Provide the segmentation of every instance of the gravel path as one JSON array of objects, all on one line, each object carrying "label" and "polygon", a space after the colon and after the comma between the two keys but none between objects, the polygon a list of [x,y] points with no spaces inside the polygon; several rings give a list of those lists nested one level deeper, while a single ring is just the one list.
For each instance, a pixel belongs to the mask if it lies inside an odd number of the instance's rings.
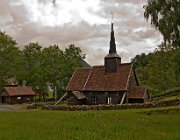
[{"label": "gravel path", "polygon": [[20,109],[20,105],[4,105],[0,104],[0,111],[12,111],[15,110],[13,111]]}]

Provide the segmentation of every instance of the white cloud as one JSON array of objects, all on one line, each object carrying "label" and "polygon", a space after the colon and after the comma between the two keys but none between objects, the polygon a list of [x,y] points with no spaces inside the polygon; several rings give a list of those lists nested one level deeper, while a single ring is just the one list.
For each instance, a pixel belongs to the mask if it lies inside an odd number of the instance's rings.
[{"label": "white cloud", "polygon": [[116,41],[118,54],[122,57],[122,62],[129,62],[132,57],[143,52],[147,53],[153,50],[160,43],[162,39],[160,36],[159,32],[155,31],[144,19],[143,14],[144,11],[143,6],[147,0],[73,0],[56,0],[56,4],[52,4],[52,0],[1,0],[0,11],[0,22],[1,30],[6,32],[14,38],[18,43],[20,47],[30,42],[38,42],[45,47],[51,44],[58,44],[63,49],[72,43],[78,45],[86,54],[87,60],[90,64],[95,65],[103,64],[104,56],[108,53],[110,36],[110,23],[111,17],[110,12],[114,11],[114,24]]},{"label": "white cloud", "polygon": [[[19,0],[18,3],[21,2],[21,3],[26,9],[29,15],[29,20],[32,22],[40,23],[45,26],[53,26],[51,27],[58,26],[62,26],[65,24],[70,23],[74,25],[75,25],[83,21],[86,22],[91,25],[95,24],[99,24],[106,23],[107,21],[101,17],[100,17],[95,13],[98,12],[100,9],[99,0],[94,1],[90,0],[57,0],[55,4],[55,6],[53,3],[45,1],[31,0]],[[16,5],[18,4],[14,2],[13,4]]]}]

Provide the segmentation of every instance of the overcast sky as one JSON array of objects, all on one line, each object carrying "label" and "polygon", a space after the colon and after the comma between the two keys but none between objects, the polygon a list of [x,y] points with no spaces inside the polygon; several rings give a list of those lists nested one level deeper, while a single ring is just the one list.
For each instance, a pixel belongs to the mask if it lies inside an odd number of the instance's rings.
[{"label": "overcast sky", "polygon": [[30,42],[39,42],[44,47],[53,44],[58,44],[62,50],[70,44],[74,44],[80,47],[84,54],[86,54],[86,61],[92,65],[102,65],[104,61],[104,56],[108,53],[110,36],[111,10],[114,14],[114,20],[113,18],[117,49],[118,54],[121,56],[123,62],[130,62],[131,58],[137,54],[152,52],[162,40],[160,33],[151,27],[149,22],[144,19],[143,14],[144,10],[143,7],[147,2],[147,0],[53,0],[56,3],[52,3],[51,0],[0,0],[0,30],[5,32],[14,38],[17,42],[19,47],[22,47]]}]

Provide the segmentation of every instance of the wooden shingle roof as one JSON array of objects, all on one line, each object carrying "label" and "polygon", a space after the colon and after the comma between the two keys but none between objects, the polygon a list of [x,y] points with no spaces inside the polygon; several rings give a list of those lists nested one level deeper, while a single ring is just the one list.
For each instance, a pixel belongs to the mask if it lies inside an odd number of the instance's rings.
[{"label": "wooden shingle roof", "polygon": [[105,67],[103,66],[95,66],[91,68],[85,68],[77,69],[73,75],[67,87],[67,90],[70,91],[123,91],[127,90],[127,87],[131,70],[132,70],[132,64],[130,63],[127,63],[119,65],[116,73],[105,73]]},{"label": "wooden shingle roof", "polygon": [[88,78],[89,74],[91,70],[91,68],[80,68],[82,69],[78,69],[76,70],[71,78],[71,79],[67,87],[67,90],[77,91],[81,91],[83,89],[86,82]]},{"label": "wooden shingle roof", "polygon": [[34,90],[33,92],[32,88],[28,87],[21,87],[17,86],[19,87],[6,87],[5,86],[4,91],[6,91],[9,96],[18,96],[31,95],[35,95]]},{"label": "wooden shingle roof", "polygon": [[127,98],[134,98],[141,99],[145,99],[147,93],[147,89],[143,87],[135,86],[137,87],[133,87],[130,94],[128,94]]}]

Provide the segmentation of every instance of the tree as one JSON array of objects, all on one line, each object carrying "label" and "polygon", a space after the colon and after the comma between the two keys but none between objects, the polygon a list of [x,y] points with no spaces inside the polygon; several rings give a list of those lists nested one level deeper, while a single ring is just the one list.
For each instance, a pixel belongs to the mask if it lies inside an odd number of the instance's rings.
[{"label": "tree", "polygon": [[47,48],[42,49],[42,46],[37,43],[30,43],[21,50],[16,47],[16,41],[9,36],[2,32],[0,32],[0,86],[4,85],[3,81],[4,81],[3,77],[10,78],[15,78],[21,84],[25,84],[26,86],[30,86],[34,89],[38,89],[43,97],[47,91],[47,86],[51,86],[52,89],[56,89],[59,96],[64,92],[66,86],[74,71],[78,67],[82,67],[82,61],[85,57],[80,48],[72,44],[67,47],[64,52],[56,45],[52,45]]},{"label": "tree", "polygon": [[140,55],[136,55],[135,58],[132,59],[132,63],[134,64],[134,67],[136,71],[138,74],[138,80],[140,84],[145,85],[146,85],[147,73],[146,68],[148,64],[148,60],[146,55],[147,54],[143,53]]},{"label": "tree", "polygon": [[77,67],[82,67],[82,59],[86,58],[85,57],[85,56],[79,48],[72,44],[67,48],[66,48],[64,52],[56,45],[52,45],[47,48],[44,48],[42,51],[43,60],[42,65],[44,78],[45,80],[51,87],[54,91],[56,90],[58,96],[62,95],[64,92],[66,86],[74,71]]},{"label": "tree", "polygon": [[161,90],[162,88],[164,93],[167,89],[169,89],[174,86],[176,85],[175,70],[174,53],[174,51],[171,45],[168,44],[168,45],[164,43],[160,43],[162,44],[158,45],[158,48],[157,48],[155,53],[157,54],[158,58],[156,59],[159,65],[158,66],[158,70],[160,74],[159,79]]},{"label": "tree", "polygon": [[174,46],[172,47],[180,47],[180,8],[180,1],[178,0],[148,0],[148,4],[144,6],[145,9],[144,16],[146,20],[151,20],[151,25],[155,28],[159,30],[162,34],[165,42],[168,42]]},{"label": "tree", "polygon": [[146,55],[144,54],[138,55],[131,61],[134,63],[135,69],[139,83],[147,87],[152,95],[156,95],[160,94],[166,90],[177,87],[178,85],[179,80],[178,75],[180,74],[179,71],[179,60],[180,60],[178,56],[180,48],[178,49],[176,49],[172,48],[172,46],[161,43],[163,44],[159,45],[157,49],[153,52]]},{"label": "tree", "polygon": [[22,56],[23,62],[22,67],[22,71],[20,71],[20,75],[19,80],[21,81],[25,80],[26,81],[26,85],[30,86],[34,88],[40,87],[44,86],[44,83],[42,75],[43,74],[42,67],[42,54],[41,52],[42,46],[41,46],[37,43],[29,43],[29,44],[25,46],[25,47],[22,51]]},{"label": "tree", "polygon": [[174,51],[174,55],[175,69],[175,77],[176,75],[177,86],[180,86],[180,48],[179,48]]},{"label": "tree", "polygon": [[73,73],[77,67],[81,67],[83,66],[82,64],[82,60],[85,59],[85,54],[82,54],[82,52],[80,48],[75,46],[76,45],[72,44],[70,45],[69,46],[69,47],[65,49],[64,53],[65,55],[65,59],[66,67],[65,69],[66,75],[65,79],[66,77],[65,84],[66,82],[65,86],[66,85]]},{"label": "tree", "polygon": [[44,48],[42,52],[43,58],[43,63],[42,63],[44,79],[45,79],[46,83],[48,83],[54,91],[56,90],[58,95],[62,94],[60,89],[61,89],[63,78],[65,75],[64,69],[65,61],[63,51],[59,49],[60,48],[56,45],[52,45],[47,48]]},{"label": "tree", "polygon": [[11,37],[4,32],[0,32],[0,80],[1,88],[4,84],[4,81],[3,83],[4,77],[9,78],[16,77],[18,69],[19,69],[20,61],[20,50],[15,46],[17,45],[16,41],[11,38],[13,37]]}]

